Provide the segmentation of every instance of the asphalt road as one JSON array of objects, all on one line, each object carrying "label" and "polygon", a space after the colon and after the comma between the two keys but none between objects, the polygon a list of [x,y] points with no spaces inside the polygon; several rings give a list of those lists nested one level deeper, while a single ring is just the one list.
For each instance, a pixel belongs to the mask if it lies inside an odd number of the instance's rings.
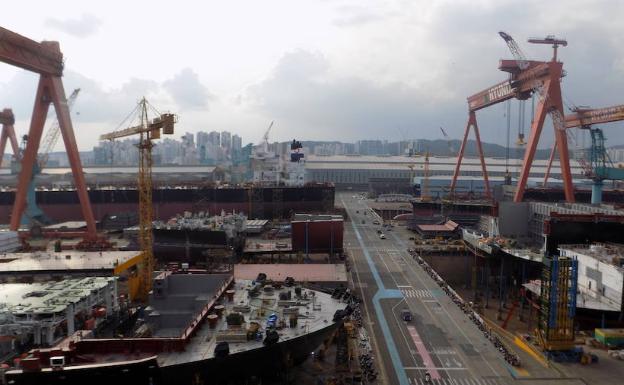
[{"label": "asphalt road", "polygon": [[[337,200],[343,204],[351,219],[345,226],[345,244],[354,264],[352,271],[356,290],[360,292],[364,301],[366,315],[364,320],[372,334],[380,373],[387,383],[405,385],[424,384],[425,373],[430,373],[433,384],[478,385],[495,385],[513,382],[512,374],[514,369],[505,362],[500,354],[467,317],[412,258],[407,252],[405,228],[393,227],[392,231],[382,230],[387,239],[381,239],[377,231],[382,226],[373,224],[374,218],[363,200],[351,193],[340,193]],[[407,322],[400,317],[405,308],[413,314],[413,321]]]}]

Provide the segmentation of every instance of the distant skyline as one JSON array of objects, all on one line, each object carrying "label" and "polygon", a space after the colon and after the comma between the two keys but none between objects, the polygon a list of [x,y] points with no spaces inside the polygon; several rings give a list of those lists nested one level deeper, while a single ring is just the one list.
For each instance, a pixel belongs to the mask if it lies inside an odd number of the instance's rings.
[{"label": "distant skyline", "polygon": [[[624,103],[624,50],[620,42],[624,25],[615,15],[624,14],[624,2],[613,0],[579,0],[542,2],[537,0],[351,1],[207,1],[201,3],[183,0],[174,3],[162,1],[106,2],[69,1],[43,2],[25,0],[11,4],[11,15],[0,25],[34,40],[58,40],[65,57],[65,85],[67,95],[77,86],[82,89],[72,114],[80,150],[88,150],[97,144],[98,135],[115,129],[144,94],[159,110],[175,112],[180,117],[175,139],[187,132],[227,130],[240,135],[248,142],[259,143],[271,120],[275,121],[270,141],[317,140],[352,142],[362,139],[441,139],[440,126],[454,139],[461,139],[467,115],[466,97],[506,78],[497,68],[499,59],[512,57],[497,32],[502,29],[513,35],[530,59],[545,60],[551,56],[550,47],[527,44],[527,37],[552,34],[567,38],[569,45],[558,52],[568,74],[561,83],[567,105],[607,106]],[[37,76],[0,62],[0,108],[9,107],[14,109],[18,136],[28,132]],[[505,105],[498,105],[478,113],[483,141],[504,145],[506,128]],[[624,143],[624,123],[603,125],[610,146]],[[512,143],[517,131],[517,102],[512,103]],[[552,127],[546,126],[540,148],[552,144]]]}]

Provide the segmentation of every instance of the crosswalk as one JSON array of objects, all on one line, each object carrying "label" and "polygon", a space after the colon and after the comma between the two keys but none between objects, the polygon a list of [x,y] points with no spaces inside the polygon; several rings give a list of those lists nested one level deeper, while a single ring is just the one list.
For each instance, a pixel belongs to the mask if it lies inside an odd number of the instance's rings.
[{"label": "crosswalk", "polygon": [[411,385],[499,385],[503,384],[503,383],[494,378],[448,378],[432,379],[427,383],[424,378],[416,378],[408,377],[409,381]]},{"label": "crosswalk", "polygon": [[428,290],[424,289],[402,288],[400,290],[404,297],[411,298],[432,298],[431,292]]}]

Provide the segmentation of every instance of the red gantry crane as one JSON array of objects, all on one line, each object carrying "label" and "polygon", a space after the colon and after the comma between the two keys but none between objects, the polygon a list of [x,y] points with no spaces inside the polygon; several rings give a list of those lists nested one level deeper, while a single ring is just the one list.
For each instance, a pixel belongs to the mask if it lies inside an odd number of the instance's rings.
[{"label": "red gantry crane", "polygon": [[20,151],[14,128],[15,118],[13,113],[11,109],[6,108],[0,112],[0,124],[2,124],[2,131],[0,135],[0,162],[3,160],[6,146],[8,140],[10,141],[13,152],[13,157],[17,162],[20,158]]},{"label": "red gantry crane", "polygon": [[18,229],[26,204],[26,192],[32,176],[33,168],[35,164],[45,122],[50,104],[54,106],[60,129],[71,168],[82,211],[87,226],[86,241],[97,241],[96,225],[87,190],[86,184],[63,85],[62,78],[64,65],[63,58],[58,42],[52,41],[37,42],[1,27],[0,28],[0,61],[40,74],[26,148],[23,153],[21,169],[11,219],[10,227],[13,231]]},{"label": "red gantry crane", "polygon": [[[572,114],[566,115],[564,119],[566,129],[577,128],[585,129],[589,130],[593,124],[602,124],[620,121],[624,121],[624,105],[618,105],[614,106],[594,109],[590,108],[576,108]],[[543,184],[546,185],[548,181],[552,164],[556,150],[556,143],[551,152]],[[582,167],[585,174],[590,176],[593,172],[591,164],[587,163],[582,157],[579,162]]]},{"label": "red gantry crane", "polygon": [[529,137],[514,199],[515,203],[522,201],[534,156],[547,113],[553,120],[556,142],[559,154],[561,169],[566,201],[574,203],[574,194],[570,169],[567,139],[563,117],[563,105],[561,96],[560,79],[563,75],[563,63],[557,61],[557,47],[567,45],[567,41],[549,36],[544,39],[529,39],[531,43],[546,44],[552,44],[554,51],[552,59],[548,62],[527,60],[517,44],[507,33],[499,32],[500,36],[505,40],[514,56],[514,60],[500,60],[499,69],[510,74],[509,79],[495,85],[468,98],[469,112],[469,117],[461,147],[459,152],[451,187],[451,194],[454,192],[469,132],[472,126],[475,131],[476,141],[481,163],[487,198],[491,197],[487,172],[476,119],[476,111],[513,98],[525,100],[535,93],[539,95],[539,100]]}]

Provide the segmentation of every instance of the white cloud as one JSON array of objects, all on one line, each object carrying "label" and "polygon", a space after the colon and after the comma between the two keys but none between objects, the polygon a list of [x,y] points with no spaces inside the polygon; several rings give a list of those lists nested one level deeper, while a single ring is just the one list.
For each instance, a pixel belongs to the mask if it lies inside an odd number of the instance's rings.
[{"label": "white cloud", "polygon": [[214,98],[214,96],[210,94],[205,86],[200,82],[199,77],[191,68],[185,68],[171,79],[164,82],[163,86],[171,95],[173,99],[181,108],[196,109],[207,109],[208,105],[208,101]]},{"label": "white cloud", "polygon": [[81,18],[69,19],[47,18],[44,23],[45,26],[49,28],[59,30],[76,37],[82,38],[90,36],[96,33],[102,23],[99,18],[86,12],[79,17]]}]

